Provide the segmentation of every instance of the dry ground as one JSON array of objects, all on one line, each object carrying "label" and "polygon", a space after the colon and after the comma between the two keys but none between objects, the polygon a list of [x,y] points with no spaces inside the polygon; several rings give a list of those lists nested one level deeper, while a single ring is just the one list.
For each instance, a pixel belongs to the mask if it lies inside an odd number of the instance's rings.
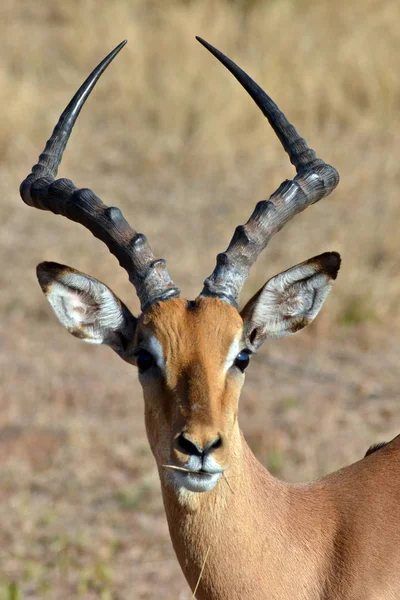
[{"label": "dry ground", "polygon": [[145,438],[141,394],[134,371],[105,348],[88,347],[67,335],[56,322],[35,281],[34,268],[43,258],[64,262],[106,281],[136,311],[139,306],[125,275],[105,249],[83,229],[60,218],[28,209],[19,199],[18,186],[42,148],[63,106],[92,67],[123,37],[130,42],[105,75],[82,113],[60,171],[80,185],[93,187],[108,204],[118,204],[135,227],[148,234],[157,255],[167,255],[171,274],[190,298],[196,295],[213,266],[216,253],[226,247],[235,226],[246,221],[256,201],[269,195],[293,170],[260,114],[232,78],[193,39],[198,33],[231,55],[267,89],[321,156],[339,168],[342,180],[334,195],[300,216],[279,235],[254,269],[244,295],[249,296],[273,273],[331,248],[342,253],[343,265],[337,284],[319,320],[307,333],[265,347],[249,369],[241,413],[243,428],[256,454],[276,475],[289,480],[311,479],[361,457],[372,442],[393,437],[400,429],[399,372],[400,218],[398,152],[400,145],[399,2],[378,0],[313,0],[129,1],[65,0],[61,2],[3,0],[0,7],[0,166],[2,198],[0,208],[0,378],[0,599],[70,598],[128,600],[191,598],[169,543],[154,464]]}]

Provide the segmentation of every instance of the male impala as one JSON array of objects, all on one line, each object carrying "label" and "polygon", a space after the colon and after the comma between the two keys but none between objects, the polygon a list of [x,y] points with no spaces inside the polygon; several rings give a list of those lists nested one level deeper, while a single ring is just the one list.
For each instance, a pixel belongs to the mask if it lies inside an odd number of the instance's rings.
[{"label": "male impala", "polygon": [[295,485],[279,482],[255,459],[238,426],[238,401],[248,361],[265,339],[289,335],[303,328],[316,317],[338,273],[341,258],[333,251],[314,257],[270,279],[239,313],[238,304],[240,291],[253,263],[272,237],[291,217],[330,193],[340,181],[336,170],[318,158],[262,89],[227,57],[203,40],[198,40],[232,72],[264,113],[298,172],[292,181],[285,181],[267,201],[259,202],[246,224],[237,228],[227,251],[218,255],[216,267],[194,302],[179,298],[179,290],[169,277],[164,260],[156,260],[144,235],[132,229],[117,208],[108,208],[90,189],[77,189],[69,179],[54,180],[67,142],[79,111],[102,73],[125,43],[121,44],[100,63],[67,106],[36,165],[21,186],[21,196],[28,205],[62,215],[85,226],[109,248],[129,275],[141,302],[142,313],[137,319],[105,284],[67,266],[46,262],[38,266],[38,280],[59,319],[73,335],[92,343],[106,343],[126,361],[137,366],[144,395],[147,436],[157,463],[171,537],[180,565],[198,600],[266,599],[287,600],[377,600],[400,599],[400,436],[384,447],[372,450],[362,461],[311,484]]}]

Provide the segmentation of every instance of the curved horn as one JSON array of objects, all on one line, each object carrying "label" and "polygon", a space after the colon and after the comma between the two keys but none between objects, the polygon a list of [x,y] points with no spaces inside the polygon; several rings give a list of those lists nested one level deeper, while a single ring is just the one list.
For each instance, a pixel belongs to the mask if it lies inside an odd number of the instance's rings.
[{"label": "curved horn", "polygon": [[67,143],[73,127],[81,109],[101,75],[126,43],[124,40],[95,68],[76,93],[62,114],[37,163],[33,166],[31,174],[21,183],[20,192],[23,201],[30,206],[62,215],[84,226],[96,237],[106,244],[111,253],[117,258],[120,264],[127,272],[130,280],[135,287],[143,310],[157,301],[179,296],[180,290],[175,285],[168,274],[164,259],[156,260],[145,236],[131,228],[118,208],[105,205],[90,189],[79,189],[68,179],[55,179]]},{"label": "curved horn", "polygon": [[201,296],[216,296],[237,307],[240,292],[253,264],[274,235],[295,215],[332,192],[339,182],[339,175],[336,169],[317,157],[314,151],[307,146],[306,142],[297,132],[270,97],[239,67],[225,55],[200,37],[195,38],[204,46],[230,71],[249,94],[268,120],[282,144],[297,172],[293,180],[285,180],[269,199],[259,202],[246,224],[237,227],[227,250],[217,256],[217,264],[212,274],[205,281]]}]

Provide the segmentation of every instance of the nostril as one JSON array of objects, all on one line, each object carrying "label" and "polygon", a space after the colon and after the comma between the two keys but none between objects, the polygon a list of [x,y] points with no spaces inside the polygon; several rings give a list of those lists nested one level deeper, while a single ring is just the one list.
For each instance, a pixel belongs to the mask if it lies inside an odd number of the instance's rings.
[{"label": "nostril", "polygon": [[208,454],[222,446],[222,439],[220,435],[219,435],[205,447],[203,451],[203,455]]},{"label": "nostril", "polygon": [[175,443],[178,450],[186,454],[200,456],[204,453],[199,449],[199,447],[182,433],[176,438]]},{"label": "nostril", "polygon": [[182,433],[175,439],[175,445],[177,449],[181,452],[185,454],[199,456],[204,456],[221,447],[223,442],[221,436],[219,435],[213,440],[206,445],[203,449],[199,446],[183,433]]}]

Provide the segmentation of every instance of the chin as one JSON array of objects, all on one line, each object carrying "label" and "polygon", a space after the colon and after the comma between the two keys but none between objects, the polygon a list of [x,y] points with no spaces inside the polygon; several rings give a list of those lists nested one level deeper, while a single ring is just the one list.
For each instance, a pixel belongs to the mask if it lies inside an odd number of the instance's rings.
[{"label": "chin", "polygon": [[177,471],[172,474],[171,482],[179,492],[190,491],[188,492],[201,493],[211,491],[216,486],[222,475],[222,472],[214,473],[186,473]]}]

